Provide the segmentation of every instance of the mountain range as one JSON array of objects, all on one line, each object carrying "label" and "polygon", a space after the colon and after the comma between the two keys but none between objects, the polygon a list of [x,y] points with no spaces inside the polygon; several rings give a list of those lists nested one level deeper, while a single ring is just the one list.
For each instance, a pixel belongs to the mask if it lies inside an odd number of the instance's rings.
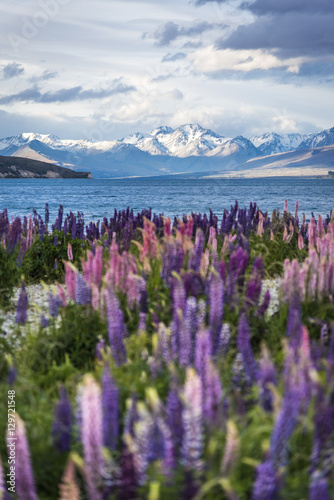
[{"label": "mountain range", "polygon": [[26,158],[51,163],[77,171],[89,171],[96,177],[115,177],[154,176],[172,174],[195,174],[199,176],[217,176],[300,175],[326,174],[334,165],[334,128],[307,135],[295,133],[280,135],[273,132],[268,132],[248,139],[242,136],[231,138],[224,137],[197,124],[187,124],[174,129],[164,126],[157,128],[149,134],[135,133],[118,140],[96,142],[88,140],[62,140],[53,135],[45,135],[34,133],[25,133],[15,136],[0,139],[0,155]]}]

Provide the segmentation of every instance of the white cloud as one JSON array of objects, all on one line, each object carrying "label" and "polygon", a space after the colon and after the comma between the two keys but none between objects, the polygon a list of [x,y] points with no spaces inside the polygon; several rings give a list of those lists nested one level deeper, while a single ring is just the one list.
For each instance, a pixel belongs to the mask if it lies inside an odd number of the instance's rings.
[{"label": "white cloud", "polygon": [[218,50],[211,46],[201,49],[187,56],[193,63],[195,70],[199,72],[215,72],[225,70],[230,70],[243,72],[247,72],[257,70],[268,70],[276,68],[285,68],[292,73],[298,73],[301,65],[306,59],[302,57],[286,59],[280,59],[268,51],[262,50],[234,50],[230,49]]}]

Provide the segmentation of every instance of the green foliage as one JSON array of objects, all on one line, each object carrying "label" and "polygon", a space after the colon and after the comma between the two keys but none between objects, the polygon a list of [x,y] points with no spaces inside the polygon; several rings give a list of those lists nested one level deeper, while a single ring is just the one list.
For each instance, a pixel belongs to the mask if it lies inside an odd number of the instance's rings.
[{"label": "green foliage", "polygon": [[27,251],[24,257],[22,267],[22,272],[25,276],[27,283],[37,283],[42,280],[46,282],[52,282],[56,280],[63,280],[64,272],[63,260],[68,260],[67,251],[69,241],[72,247],[73,257],[73,264],[80,269],[81,267],[81,259],[89,246],[89,244],[86,240],[72,239],[70,235],[66,235],[61,231],[56,231],[51,235],[47,235],[40,239],[36,239],[31,247]]},{"label": "green foliage", "polygon": [[76,370],[90,371],[94,365],[96,345],[100,337],[107,339],[107,330],[106,323],[95,310],[72,304],[63,309],[59,321],[54,321],[48,329],[40,329],[36,335],[30,333],[22,350],[23,361],[34,373],[41,385],[49,386],[53,382],[65,379]]},{"label": "green foliage", "polygon": [[18,266],[16,262],[17,253],[15,250],[12,254],[8,254],[4,248],[0,244],[0,307],[6,307],[10,304],[10,300],[13,294],[13,289],[18,283],[20,275],[20,271]]},{"label": "green foliage", "polygon": [[307,257],[308,253],[305,249],[299,251],[297,234],[295,234],[289,243],[283,241],[283,232],[276,232],[273,240],[271,240],[269,234],[266,232],[260,237],[253,233],[249,236],[250,252],[250,264],[259,255],[261,255],[264,261],[266,276],[269,278],[280,276],[283,270],[283,266],[285,259],[291,260],[296,259],[301,263]]}]

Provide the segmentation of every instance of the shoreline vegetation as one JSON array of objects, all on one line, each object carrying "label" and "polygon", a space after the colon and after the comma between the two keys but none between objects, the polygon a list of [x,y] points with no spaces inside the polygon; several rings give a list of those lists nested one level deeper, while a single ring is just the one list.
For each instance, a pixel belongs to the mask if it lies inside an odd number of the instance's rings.
[{"label": "shoreline vegetation", "polygon": [[61,167],[55,164],[21,157],[5,156],[0,156],[0,179],[44,178],[55,179],[64,178],[62,179],[77,178],[82,178],[89,179],[93,177],[90,172],[82,172],[74,171],[68,168]]},{"label": "shoreline vegetation", "polygon": [[[168,500],[171,495],[180,499],[208,500],[331,499],[334,494],[334,212],[326,216],[316,215],[308,223],[297,202],[292,213],[285,202],[283,212],[264,213],[255,203],[244,209],[236,202],[219,218],[213,213],[203,214],[194,213],[172,220],[145,210],[136,214],[130,209],[117,211],[97,223],[85,223],[84,214],[65,213],[61,205],[55,223],[50,222],[48,204],[42,217],[35,211],[29,217],[11,218],[6,209],[0,215],[0,323],[15,315],[16,327],[0,339],[0,498],[52,500],[120,500],[133,499]],[[34,307],[39,319],[29,324],[30,307],[28,290],[33,286],[43,291],[48,307]],[[15,428],[15,472],[10,469],[8,394],[15,399],[15,415],[10,422]],[[8,477],[16,494],[8,497]],[[12,293],[19,286],[15,310]]]}]

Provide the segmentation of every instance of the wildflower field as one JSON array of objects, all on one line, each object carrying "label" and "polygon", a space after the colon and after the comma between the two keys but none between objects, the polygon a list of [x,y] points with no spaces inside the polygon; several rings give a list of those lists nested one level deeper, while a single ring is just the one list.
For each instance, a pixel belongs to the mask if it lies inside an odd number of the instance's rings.
[{"label": "wildflower field", "polygon": [[[5,209],[0,215],[0,305],[3,318],[12,305],[13,288],[21,286],[16,315],[17,328],[11,336],[0,336],[0,499],[39,500],[179,499],[214,500],[331,500],[334,493],[334,217],[313,216],[309,222],[297,209],[290,213],[286,202],[283,211],[266,214],[255,203],[244,209],[236,203],[219,219],[213,214],[192,214],[173,221],[148,210],[136,215],[128,208],[97,224],[85,224],[83,213],[65,215],[61,206],[55,224],[50,224],[48,206],[43,217],[35,212],[28,218],[10,218]],[[29,313],[28,284],[43,282],[49,290],[49,315],[42,314],[39,328],[27,329],[25,324]],[[263,289],[263,281],[280,276],[279,307],[269,315],[270,291]],[[15,471],[10,468],[13,450]]]}]

